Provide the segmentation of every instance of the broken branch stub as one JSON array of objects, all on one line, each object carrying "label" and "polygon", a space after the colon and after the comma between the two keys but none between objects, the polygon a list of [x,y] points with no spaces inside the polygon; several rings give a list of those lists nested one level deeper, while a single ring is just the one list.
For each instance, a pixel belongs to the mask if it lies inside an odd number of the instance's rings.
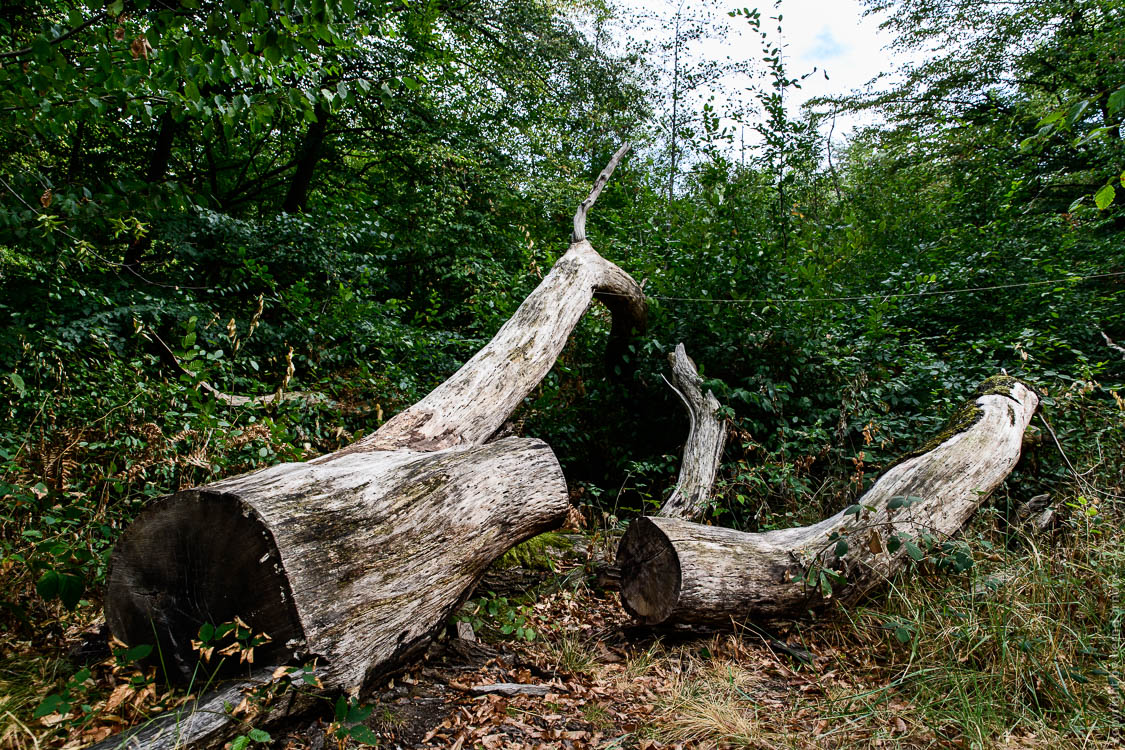
[{"label": "broken branch stub", "polygon": [[[960,531],[990,492],[1002,483],[1019,459],[1023,435],[1039,401],[1034,392],[1012,378],[998,377],[984,382],[975,401],[965,405],[955,421],[959,431],[943,436],[930,450],[900,462],[884,473],[856,504],[819,523],[804,527],[753,533],[696,524],[673,518],[642,518],[632,522],[618,549],[623,607],[647,625],[671,621],[720,624],[740,619],[784,617],[826,605],[830,598],[852,603],[904,566],[909,558],[923,555],[922,537],[943,541]],[[830,593],[818,583],[821,572],[828,576]]]},{"label": "broken branch stub", "polygon": [[[610,341],[644,328],[646,307],[641,287],[581,238],[576,241],[487,345],[431,393],[352,446],[306,463],[282,464],[162,498],[141,514],[122,536],[114,550],[107,577],[106,618],[112,632],[129,645],[158,642],[161,658],[171,676],[189,679],[196,661],[191,643],[204,623],[218,625],[240,617],[254,633],[265,632],[273,640],[256,650],[257,664],[317,657],[325,688],[356,690],[420,652],[472,590],[487,566],[513,546],[564,521],[569,507],[565,480],[551,449],[539,440],[512,438],[490,441],[496,431],[549,371],[594,295],[602,298],[615,316]],[[577,228],[626,148],[618,152],[575,217]]]}]

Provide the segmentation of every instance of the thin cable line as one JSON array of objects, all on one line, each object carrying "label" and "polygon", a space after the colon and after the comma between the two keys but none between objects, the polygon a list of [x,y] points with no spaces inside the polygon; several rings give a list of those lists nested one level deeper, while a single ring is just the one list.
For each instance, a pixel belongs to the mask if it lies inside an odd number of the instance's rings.
[{"label": "thin cable line", "polygon": [[[665,301],[728,304],[792,304],[818,302],[881,300],[896,298],[910,298],[947,295],[1031,287],[1125,276],[1125,271],[1018,283],[930,291],[876,294],[831,297],[771,298],[754,299],[683,297],[656,295],[645,295],[648,299]],[[599,291],[599,296],[630,296],[620,293]]]}]

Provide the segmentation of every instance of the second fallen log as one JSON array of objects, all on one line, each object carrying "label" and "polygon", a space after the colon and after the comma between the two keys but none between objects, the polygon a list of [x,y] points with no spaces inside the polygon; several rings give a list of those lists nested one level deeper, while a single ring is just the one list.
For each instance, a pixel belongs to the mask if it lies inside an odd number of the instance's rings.
[{"label": "second fallen log", "polygon": [[836,601],[855,601],[902,567],[910,557],[919,558],[927,541],[940,545],[959,531],[991,492],[1004,481],[1019,459],[1023,435],[1039,401],[1030,389],[1005,375],[983,382],[977,397],[962,408],[948,434],[939,436],[929,450],[894,465],[852,506],[815,525],[752,534],[663,517],[636,519],[629,527],[618,549],[622,602],[627,611],[646,625],[667,622],[722,623],[753,618],[764,619],[789,616]]}]

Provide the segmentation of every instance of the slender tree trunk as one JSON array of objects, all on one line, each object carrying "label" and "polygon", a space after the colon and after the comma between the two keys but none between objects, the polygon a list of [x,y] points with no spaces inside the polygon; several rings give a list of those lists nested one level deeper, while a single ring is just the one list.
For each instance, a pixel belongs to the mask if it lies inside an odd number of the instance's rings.
[{"label": "slender tree trunk", "polygon": [[671,386],[683,402],[689,416],[689,431],[676,488],[662,506],[659,516],[699,521],[708,511],[713,486],[721,460],[726,438],[726,423],[719,415],[720,404],[709,390],[705,395],[702,389],[702,379],[682,343],[668,356],[672,369]]},{"label": "slender tree trunk", "polygon": [[[146,181],[151,188],[165,179],[170,162],[178,126],[170,114],[166,113],[160,117],[155,138],[146,173]],[[124,260],[124,265],[131,268],[137,266],[150,248],[152,243],[151,237],[146,234],[134,239],[127,250]]]},{"label": "slender tree trunk", "polygon": [[287,213],[297,213],[303,210],[307,203],[310,189],[316,168],[321,158],[330,115],[326,107],[318,101],[314,109],[315,121],[310,124],[303,139],[295,171],[282,204],[282,210]]}]

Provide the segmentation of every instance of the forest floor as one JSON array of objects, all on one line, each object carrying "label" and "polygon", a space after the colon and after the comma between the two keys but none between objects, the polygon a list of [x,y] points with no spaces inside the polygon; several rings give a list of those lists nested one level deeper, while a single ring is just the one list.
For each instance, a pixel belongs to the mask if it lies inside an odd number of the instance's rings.
[{"label": "forest floor", "polygon": [[[238,747],[307,750],[360,747],[357,737],[382,748],[640,748],[759,748],[1098,747],[1103,743],[1020,727],[973,739],[965,726],[915,704],[900,686],[901,671],[885,659],[887,632],[870,632],[866,642],[856,637],[856,620],[842,614],[824,620],[712,631],[639,628],[621,608],[616,592],[596,584],[593,572],[603,562],[614,540],[596,536],[594,543],[563,552],[548,546],[536,551],[546,565],[495,567],[422,660],[378,685],[373,693],[354,703],[366,732],[358,733],[330,699],[318,699],[303,717],[248,734]],[[0,670],[0,699],[9,700],[16,685],[9,667],[17,659],[49,669],[77,668],[74,647],[84,647],[92,665],[74,676],[60,695],[72,705],[32,721],[7,712],[0,740],[1,748],[80,748],[185,703],[184,695],[161,690],[151,673],[110,652],[104,631],[94,635],[75,624],[61,640],[71,651],[68,664],[10,643]],[[264,708],[250,700],[235,708],[249,727],[258,724]],[[532,694],[487,694],[503,683]],[[25,710],[45,698],[37,693],[24,701]]]}]

